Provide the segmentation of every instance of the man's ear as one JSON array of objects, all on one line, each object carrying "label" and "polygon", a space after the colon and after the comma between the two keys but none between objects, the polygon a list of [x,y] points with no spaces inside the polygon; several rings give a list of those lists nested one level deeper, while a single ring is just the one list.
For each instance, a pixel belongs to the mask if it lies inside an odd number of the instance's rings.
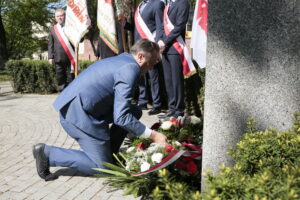
[{"label": "man's ear", "polygon": [[142,52],[138,52],[137,56],[138,58],[138,59],[142,60],[145,56],[146,55]]},{"label": "man's ear", "polygon": [[139,64],[142,64],[143,63],[145,58],[145,54],[142,52],[138,52],[137,55],[137,60]]}]

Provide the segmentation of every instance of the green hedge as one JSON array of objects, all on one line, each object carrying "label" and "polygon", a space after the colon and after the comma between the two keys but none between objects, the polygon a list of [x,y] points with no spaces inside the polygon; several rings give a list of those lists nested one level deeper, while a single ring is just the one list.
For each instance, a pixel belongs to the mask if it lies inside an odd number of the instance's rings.
[{"label": "green hedge", "polygon": [[236,199],[250,199],[259,200],[280,199],[285,200],[296,199],[300,199],[300,113],[296,113],[294,126],[288,131],[278,131],[274,129],[262,131],[257,131],[254,125],[254,121],[250,120],[248,124],[248,129],[247,133],[243,135],[241,141],[237,144],[236,148],[231,149],[230,153],[236,162],[234,167],[227,167],[224,165],[220,167],[221,171],[219,176],[213,176],[208,173],[207,186],[207,190],[203,195],[203,199],[217,199],[221,200]]},{"label": "green hedge", "polygon": [[[11,60],[5,63],[5,67],[9,73],[12,78],[14,92],[27,93],[38,93],[43,94],[52,93],[56,92],[56,81],[55,70],[54,66],[48,63],[48,61],[26,60]],[[80,61],[79,65],[82,71],[89,66],[93,62],[89,61]]]}]

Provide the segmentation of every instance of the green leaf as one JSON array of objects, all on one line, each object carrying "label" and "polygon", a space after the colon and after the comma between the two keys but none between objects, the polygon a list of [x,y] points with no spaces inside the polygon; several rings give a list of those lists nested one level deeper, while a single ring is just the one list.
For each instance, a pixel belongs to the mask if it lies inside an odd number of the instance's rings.
[{"label": "green leaf", "polygon": [[113,154],[114,157],[123,168],[127,167],[125,166],[124,165],[120,160],[116,154]]},{"label": "green leaf", "polygon": [[103,165],[108,168],[112,170],[114,170],[125,174],[130,175],[130,173],[126,170],[120,167],[113,164],[104,162]]},{"label": "green leaf", "polygon": [[114,175],[119,176],[123,176],[124,177],[129,176],[127,174],[112,170],[107,169],[95,168],[91,168],[93,169],[97,171],[98,171]]}]

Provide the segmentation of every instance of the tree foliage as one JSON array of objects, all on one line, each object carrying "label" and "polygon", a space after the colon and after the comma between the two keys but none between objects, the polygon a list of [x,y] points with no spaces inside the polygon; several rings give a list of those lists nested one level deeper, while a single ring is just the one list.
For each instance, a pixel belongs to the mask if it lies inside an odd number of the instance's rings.
[{"label": "tree foliage", "polygon": [[[2,21],[0,21],[0,26],[3,22],[6,40],[4,44],[6,47],[6,54],[9,59],[20,59],[25,57],[29,57],[35,52],[45,50],[47,46],[47,35],[40,37],[36,35],[42,32],[48,33],[48,28],[49,22],[53,21],[53,15],[51,12],[51,7],[50,3],[54,3],[60,0],[0,0],[0,12]],[[51,6],[55,6],[54,4]]]}]

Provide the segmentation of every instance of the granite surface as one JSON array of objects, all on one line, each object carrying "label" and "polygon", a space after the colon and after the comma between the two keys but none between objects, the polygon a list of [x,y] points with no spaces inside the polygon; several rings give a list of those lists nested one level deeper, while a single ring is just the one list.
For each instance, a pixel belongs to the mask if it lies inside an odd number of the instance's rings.
[{"label": "granite surface", "polygon": [[247,119],[252,116],[257,122],[258,128],[263,130],[268,127],[274,127],[280,130],[286,130],[292,126],[293,120],[293,113],[300,110],[300,34],[299,1],[289,0],[273,1],[269,0],[263,1],[253,0],[247,1],[239,0],[231,1],[209,0],[208,48],[208,55],[207,59],[204,123],[203,168],[203,173],[209,169],[214,173],[218,173],[218,167],[222,162],[232,166],[233,161],[227,153],[229,147],[233,146],[239,141],[240,137],[245,131]]}]

